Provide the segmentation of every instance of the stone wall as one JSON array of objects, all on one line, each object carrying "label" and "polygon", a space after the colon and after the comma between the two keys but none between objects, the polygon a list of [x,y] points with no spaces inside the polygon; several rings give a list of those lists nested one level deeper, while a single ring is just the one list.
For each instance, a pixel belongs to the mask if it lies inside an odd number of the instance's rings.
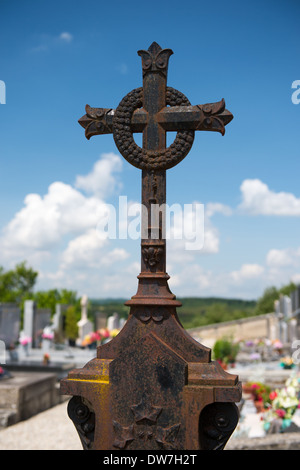
[{"label": "stone wall", "polygon": [[300,433],[296,432],[294,433],[290,433],[274,434],[263,437],[255,438],[234,438],[229,440],[224,450],[300,450]]},{"label": "stone wall", "polygon": [[216,340],[225,337],[229,337],[236,340],[250,340],[258,338],[268,338],[272,340],[277,338],[278,332],[278,321],[274,314],[269,314],[240,319],[232,321],[218,323],[202,327],[195,328],[188,330],[189,334],[208,347],[213,347]]}]

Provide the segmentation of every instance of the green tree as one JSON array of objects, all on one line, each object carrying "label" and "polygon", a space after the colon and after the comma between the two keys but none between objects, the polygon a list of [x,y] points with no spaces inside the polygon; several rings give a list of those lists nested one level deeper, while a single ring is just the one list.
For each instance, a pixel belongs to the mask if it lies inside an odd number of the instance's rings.
[{"label": "green tree", "polygon": [[283,286],[279,289],[274,286],[265,289],[263,295],[258,299],[257,304],[255,310],[255,315],[265,314],[274,312],[274,302],[280,298],[280,294],[285,295],[290,295],[292,291],[296,290],[296,286],[292,281],[287,285]]},{"label": "green tree", "polygon": [[292,291],[296,290],[297,286],[292,282],[289,282],[291,283],[279,289],[279,293],[285,295],[290,295]]},{"label": "green tree", "polygon": [[258,299],[257,304],[255,310],[255,314],[257,315],[270,313],[274,311],[274,301],[278,299],[280,295],[278,289],[274,286],[272,286],[265,289],[262,296]]},{"label": "green tree", "polygon": [[32,267],[27,267],[25,260],[24,262],[17,264],[14,269],[5,272],[3,267],[0,267],[0,302],[14,302],[21,303],[23,299],[32,295],[33,289],[37,279],[38,272],[34,271]]},{"label": "green tree", "polygon": [[74,306],[69,306],[66,311],[65,314],[65,332],[66,336],[69,340],[70,341],[75,341],[78,335],[77,316],[76,311],[76,307]]},{"label": "green tree", "polygon": [[77,292],[65,289],[57,290],[59,289],[51,289],[47,291],[38,291],[31,296],[39,308],[50,308],[53,315],[56,309],[56,304],[60,303],[66,305],[74,305],[78,306],[81,299],[77,299]]}]

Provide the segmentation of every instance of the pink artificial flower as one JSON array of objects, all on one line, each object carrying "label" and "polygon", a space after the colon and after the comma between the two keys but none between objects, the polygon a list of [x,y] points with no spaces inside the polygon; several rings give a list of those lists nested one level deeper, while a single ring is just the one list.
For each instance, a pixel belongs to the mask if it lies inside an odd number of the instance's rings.
[{"label": "pink artificial flower", "polygon": [[284,417],[286,413],[286,411],[282,409],[278,409],[275,411],[277,415],[281,418],[285,418]]}]

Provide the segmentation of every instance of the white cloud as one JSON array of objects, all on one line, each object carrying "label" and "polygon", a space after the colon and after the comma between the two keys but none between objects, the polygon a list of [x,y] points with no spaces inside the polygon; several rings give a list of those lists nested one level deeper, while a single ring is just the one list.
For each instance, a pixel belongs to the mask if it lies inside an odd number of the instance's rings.
[{"label": "white cloud", "polygon": [[265,268],[262,266],[258,264],[243,264],[239,270],[234,271],[230,273],[230,276],[234,282],[242,283],[243,282],[252,279],[260,278],[264,272]]},{"label": "white cloud", "polygon": [[205,209],[207,217],[211,217],[215,214],[218,213],[228,216],[232,215],[232,209],[228,206],[221,203],[208,203],[207,205],[206,203]]},{"label": "white cloud", "polygon": [[69,43],[73,40],[73,35],[71,33],[67,32],[63,32],[59,35],[59,39],[64,42]]},{"label": "white cloud", "polygon": [[69,32],[65,31],[57,35],[41,34],[38,36],[38,40],[39,44],[35,46],[33,46],[30,50],[31,53],[41,53],[52,49],[56,47],[60,47],[63,44],[70,44],[73,40],[73,35]]},{"label": "white cloud", "polygon": [[264,215],[287,216],[300,216],[300,198],[298,198],[291,193],[281,192],[277,193],[269,189],[269,187],[259,179],[245,179],[240,188],[242,195],[242,201],[238,208],[246,213],[253,215]]},{"label": "white cloud", "polygon": [[106,212],[106,206],[104,202],[94,197],[87,198],[71,186],[61,182],[55,182],[49,186],[47,194],[43,196],[36,194],[31,194],[27,195],[24,201],[24,206],[14,217],[4,229],[4,242],[6,249],[13,248],[31,248],[37,250],[42,250],[47,249],[60,242],[64,235],[79,233],[91,227],[96,225],[100,218],[104,216]]},{"label": "white cloud", "polygon": [[110,195],[115,191],[120,188],[120,182],[117,181],[115,173],[119,173],[122,168],[122,161],[119,156],[113,153],[107,153],[102,155],[102,158],[95,163],[91,172],[84,176],[80,175],[76,177],[75,186],[80,189],[81,189],[90,194],[93,194],[100,198],[105,198]]},{"label": "white cloud", "polygon": [[62,263],[61,268],[66,269],[75,268],[79,269],[100,268],[128,258],[129,254],[124,249],[116,248],[108,252],[109,240],[101,234],[95,229],[90,229],[85,233],[71,240],[62,255]]},{"label": "white cloud", "polygon": [[292,265],[294,262],[294,256],[292,256],[296,254],[293,250],[289,249],[281,249],[283,250],[276,249],[272,249],[267,253],[266,260],[267,265],[271,267],[280,267]]},{"label": "white cloud", "polygon": [[[47,192],[44,196],[37,194],[28,194],[24,201],[24,206],[15,215],[3,230],[0,240],[0,244],[2,257],[8,262],[14,258],[27,258],[42,252],[45,256],[71,237],[88,234],[91,229],[96,228],[100,221],[106,217],[110,207],[96,195],[86,196],[70,185],[57,181],[50,185]],[[110,183],[111,188],[115,187],[113,173],[116,167],[119,172],[119,158],[113,159],[108,166],[106,154],[95,165],[96,173],[104,160],[105,176]],[[99,180],[92,171],[88,176],[91,181]],[[93,188],[97,190],[96,184]]]}]

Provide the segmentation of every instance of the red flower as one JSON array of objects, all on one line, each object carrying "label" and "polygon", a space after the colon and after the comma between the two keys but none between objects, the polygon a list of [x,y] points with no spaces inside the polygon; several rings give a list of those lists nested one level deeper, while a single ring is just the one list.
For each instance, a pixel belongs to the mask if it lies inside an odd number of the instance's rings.
[{"label": "red flower", "polygon": [[274,400],[277,396],[277,395],[276,391],[272,391],[269,395],[270,400]]},{"label": "red flower", "polygon": [[286,411],[282,409],[278,409],[275,411],[277,415],[281,418],[285,418],[284,417],[286,413]]}]

